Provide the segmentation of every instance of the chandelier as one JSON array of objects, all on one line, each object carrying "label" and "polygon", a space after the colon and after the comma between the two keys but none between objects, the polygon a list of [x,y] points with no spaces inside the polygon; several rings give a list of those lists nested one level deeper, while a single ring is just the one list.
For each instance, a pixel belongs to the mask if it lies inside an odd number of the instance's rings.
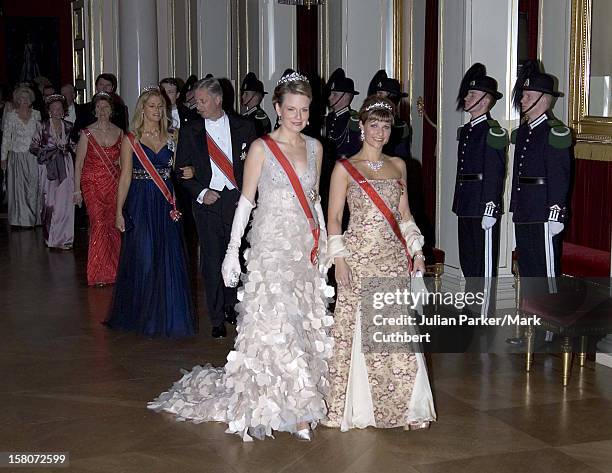
[{"label": "chandelier", "polygon": [[312,6],[324,5],[325,4],[325,0],[278,0],[279,5],[280,4],[292,5],[301,6],[306,6],[309,8]]}]

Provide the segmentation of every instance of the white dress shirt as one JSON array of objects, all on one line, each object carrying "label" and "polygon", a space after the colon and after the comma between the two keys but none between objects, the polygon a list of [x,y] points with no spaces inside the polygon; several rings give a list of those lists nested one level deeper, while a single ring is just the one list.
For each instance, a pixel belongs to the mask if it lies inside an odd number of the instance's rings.
[{"label": "white dress shirt", "polygon": [[178,107],[177,109],[176,105],[172,108],[171,113],[172,127],[177,130],[180,128],[180,117],[178,111]]},{"label": "white dress shirt", "polygon": [[[205,127],[207,132],[217,145],[227,156],[233,163],[231,137],[229,120],[225,112],[218,120],[214,121],[209,119],[205,119]],[[225,175],[216,165],[212,159],[210,160],[212,175],[209,187],[204,189],[199,195],[197,199],[198,203],[202,204],[205,193],[210,189],[220,192],[225,188],[231,190],[235,188],[229,179]]]},{"label": "white dress shirt", "polygon": [[66,113],[65,120],[66,120],[74,124],[76,120],[76,116],[75,105],[73,102],[68,108],[67,115]]}]

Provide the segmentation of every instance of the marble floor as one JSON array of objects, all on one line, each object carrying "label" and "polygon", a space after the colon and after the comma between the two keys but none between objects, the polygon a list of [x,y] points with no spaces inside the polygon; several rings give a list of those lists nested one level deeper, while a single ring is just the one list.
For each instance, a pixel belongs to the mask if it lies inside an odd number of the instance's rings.
[{"label": "marble floor", "polygon": [[[530,375],[523,372],[521,355],[431,355],[430,371],[439,419],[428,431],[366,430],[346,433],[318,427],[313,443],[299,443],[285,433],[275,439],[243,444],[238,437],[225,434],[223,425],[178,423],[171,416],[146,410],[145,404],[180,377],[179,369],[206,362],[221,366],[232,343],[231,337],[221,341],[210,339],[202,302],[198,301],[201,323],[200,335],[190,340],[150,340],[136,335],[111,332],[102,326],[113,288],[88,288],[85,284],[85,234],[79,234],[74,251],[56,252],[44,248],[41,231],[12,231],[0,219],[0,452],[69,451],[70,467],[54,471],[95,472],[321,472],[346,473],[373,472],[534,472],[612,472],[612,370],[589,361],[582,370],[574,366],[571,383],[565,390],[560,384],[560,358],[548,355],[538,355]],[[201,282],[194,276],[194,289],[201,294]],[[55,470],[19,468],[16,472]]]}]

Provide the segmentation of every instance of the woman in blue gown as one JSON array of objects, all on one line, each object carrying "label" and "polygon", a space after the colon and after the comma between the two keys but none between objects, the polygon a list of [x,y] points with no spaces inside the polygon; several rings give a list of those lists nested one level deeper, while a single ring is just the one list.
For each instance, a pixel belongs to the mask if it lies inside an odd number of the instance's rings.
[{"label": "woman in blue gown", "polygon": [[[174,194],[170,177],[175,149],[173,136],[168,130],[164,100],[158,88],[145,90],[139,97],[132,122],[132,131],[123,140],[121,151],[121,172],[117,199],[116,226],[122,233],[122,245],[116,282],[110,314],[105,323],[110,328],[139,332],[147,336],[183,337],[195,334],[197,324],[190,291],[182,230],[174,202]],[[191,178],[192,168],[182,168],[183,179]]]}]

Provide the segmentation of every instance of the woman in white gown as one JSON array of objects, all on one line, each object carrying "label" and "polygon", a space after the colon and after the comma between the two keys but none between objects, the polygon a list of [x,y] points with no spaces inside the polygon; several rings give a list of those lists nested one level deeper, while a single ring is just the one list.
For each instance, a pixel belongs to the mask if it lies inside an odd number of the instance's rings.
[{"label": "woman in white gown", "polygon": [[[288,69],[280,80],[274,92],[273,100],[281,126],[268,136],[253,143],[246,157],[242,193],[235,213],[230,240],[222,271],[227,286],[240,272],[238,253],[243,232],[247,225],[257,190],[258,198],[248,238],[251,247],[245,254],[247,272],[242,278],[244,285],[239,294],[237,336],[233,350],[229,353],[225,367],[197,366],[149,405],[153,409],[177,414],[179,420],[191,420],[195,422],[215,421],[228,423],[227,432],[240,435],[244,441],[271,436],[274,430],[291,432],[303,440],[310,440],[311,427],[326,416],[325,397],[328,389],[327,362],[332,352],[332,340],[328,333],[333,320],[327,309],[327,299],[334,294],[319,270],[316,258],[311,257],[316,242],[315,233],[323,243],[326,238],[321,208],[317,198],[323,147],[318,141],[300,133],[307,124],[312,93],[306,78]],[[291,183],[280,161],[270,149],[278,146],[300,182],[309,211],[304,209],[296,197],[299,193]]]},{"label": "woman in white gown", "polygon": [[[361,151],[348,160],[337,163],[332,174],[328,215],[329,237],[327,247],[327,258],[335,263],[336,279],[339,283],[332,334],[334,338],[334,353],[329,362],[330,393],[326,399],[328,406],[328,419],[322,423],[330,427],[338,427],[343,431],[371,426],[379,428],[403,427],[407,429],[426,428],[436,417],[423,353],[410,353],[408,346],[399,347],[393,352],[382,346],[364,354],[361,342],[361,316],[364,285],[376,278],[383,288],[397,277],[408,277],[412,265],[412,277],[424,273],[423,238],[411,215],[406,192],[406,164],[401,158],[385,156],[381,151],[389,139],[394,118],[393,105],[389,100],[373,96],[365,99],[359,114],[363,145]],[[349,205],[350,219],[346,233],[341,235],[342,217],[346,201]],[[425,289],[421,278],[412,278],[412,289],[415,293]],[[407,256],[413,259],[413,265],[408,261]]]}]

